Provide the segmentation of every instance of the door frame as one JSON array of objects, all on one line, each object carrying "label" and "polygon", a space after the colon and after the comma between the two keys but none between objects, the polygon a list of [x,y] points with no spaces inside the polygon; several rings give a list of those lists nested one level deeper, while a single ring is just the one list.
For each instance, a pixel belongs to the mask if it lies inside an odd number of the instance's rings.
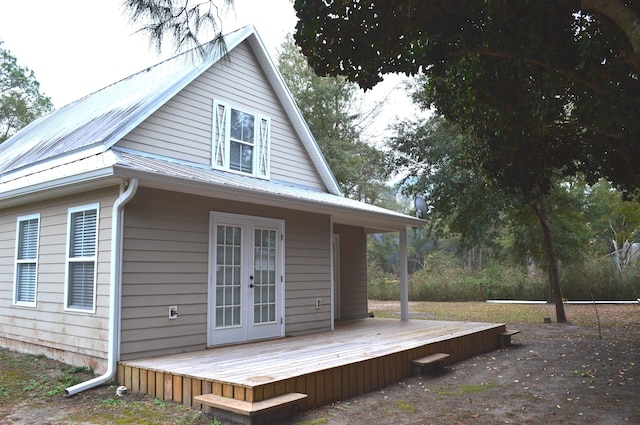
[{"label": "door frame", "polygon": [[[284,220],[264,217],[214,211],[209,212],[209,236],[208,269],[207,314],[207,347],[248,342],[264,339],[284,337],[285,333],[285,322],[284,318],[285,304],[285,224]],[[246,334],[246,338],[235,341],[226,341],[221,343],[214,341],[215,307],[214,303],[216,264],[216,225],[225,223],[232,225],[241,225],[245,229],[250,226],[250,233],[256,227],[269,227],[277,229],[280,236],[278,240],[276,258],[278,270],[276,293],[276,319],[279,323],[279,332],[275,335],[263,338],[248,339],[250,331],[248,327],[253,325],[249,323],[244,327]],[[253,312],[253,306],[246,305],[249,298],[246,294],[248,290],[248,284],[243,283],[241,287],[241,298],[243,302],[243,311],[241,315],[241,320],[248,321],[250,316],[249,307]],[[245,268],[252,268],[252,264],[245,264]],[[242,249],[252,249],[252,247],[246,247]],[[243,259],[247,258],[243,252]],[[253,235],[248,239],[253,240]]]}]

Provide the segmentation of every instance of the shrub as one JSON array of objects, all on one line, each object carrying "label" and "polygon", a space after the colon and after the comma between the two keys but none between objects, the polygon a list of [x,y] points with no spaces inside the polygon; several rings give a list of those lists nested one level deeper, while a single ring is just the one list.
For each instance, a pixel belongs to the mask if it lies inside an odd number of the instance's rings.
[{"label": "shrub", "polygon": [[640,295],[640,265],[636,264],[629,269],[624,275],[619,272],[609,257],[592,259],[586,261],[578,267],[572,267],[564,269],[561,278],[563,297],[570,300],[636,300]]},{"label": "shrub", "polygon": [[368,267],[368,296],[370,299],[383,300],[400,300],[400,293],[399,280],[391,273],[385,272],[382,268],[377,265],[373,265]]},{"label": "shrub", "polygon": [[[429,254],[425,259],[424,268],[409,276],[409,301],[483,301],[489,299],[522,300],[549,300],[549,288],[546,272],[536,276],[529,276],[525,269],[498,263],[490,263],[480,272],[470,272],[460,265],[454,254],[442,251],[437,251]],[[636,300],[640,295],[640,264],[635,264],[624,276],[616,269],[611,258],[594,258],[577,266],[569,267],[561,267],[561,288],[565,299],[580,301],[589,300]],[[371,266],[369,270],[369,298],[381,300],[399,300],[400,296],[399,279],[391,273],[385,272],[379,267]]]}]

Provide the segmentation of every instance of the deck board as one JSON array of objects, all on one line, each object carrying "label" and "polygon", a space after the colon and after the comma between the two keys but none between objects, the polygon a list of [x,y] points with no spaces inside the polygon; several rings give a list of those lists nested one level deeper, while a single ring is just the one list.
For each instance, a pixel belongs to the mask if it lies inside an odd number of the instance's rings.
[{"label": "deck board", "polygon": [[303,374],[315,372],[412,349],[430,342],[438,341],[497,326],[493,324],[472,322],[404,321],[377,319],[368,319],[363,321],[350,322],[336,327],[335,331],[311,335],[216,348],[190,353],[186,353],[122,362],[126,366],[130,366],[192,377],[231,382],[251,387],[265,383],[260,377],[271,377],[270,381],[284,380]]},{"label": "deck board", "polygon": [[[257,401],[286,392],[300,392],[309,394],[306,407],[310,408],[329,402],[360,394],[396,381],[411,373],[411,360],[436,352],[449,352],[453,363],[471,355],[499,348],[498,334],[505,331],[505,325],[474,322],[453,322],[418,320],[403,321],[391,319],[369,319],[339,323],[334,331],[309,335],[214,348],[201,351],[119,362],[119,367],[128,372],[122,376],[130,380],[139,374],[136,370],[148,371],[149,377],[155,372],[156,394],[181,400],[184,386],[198,382],[211,383],[212,392],[238,399]],[[147,377],[146,387],[153,386],[153,379]],[[189,379],[189,383],[182,383],[181,379]],[[141,383],[129,382],[141,388]],[[192,390],[184,394],[189,397]]]}]

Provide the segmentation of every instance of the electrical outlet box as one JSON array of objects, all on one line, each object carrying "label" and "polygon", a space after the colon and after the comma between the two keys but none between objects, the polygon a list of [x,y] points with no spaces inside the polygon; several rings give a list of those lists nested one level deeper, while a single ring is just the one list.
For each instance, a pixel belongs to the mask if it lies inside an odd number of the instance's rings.
[{"label": "electrical outlet box", "polygon": [[169,319],[177,319],[178,315],[178,307],[176,306],[169,306]]},{"label": "electrical outlet box", "polygon": [[321,300],[319,297],[317,300],[316,298],[315,307],[316,309],[320,309],[321,307]]}]

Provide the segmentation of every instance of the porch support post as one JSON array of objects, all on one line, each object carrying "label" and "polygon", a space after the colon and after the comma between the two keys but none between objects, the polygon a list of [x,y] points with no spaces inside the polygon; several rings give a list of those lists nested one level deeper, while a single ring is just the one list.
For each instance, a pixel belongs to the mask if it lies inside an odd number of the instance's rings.
[{"label": "porch support post", "polygon": [[405,321],[409,319],[408,296],[408,265],[407,242],[407,232],[405,228],[399,232],[399,250],[400,254],[399,263],[400,290],[401,312],[401,320]]}]

